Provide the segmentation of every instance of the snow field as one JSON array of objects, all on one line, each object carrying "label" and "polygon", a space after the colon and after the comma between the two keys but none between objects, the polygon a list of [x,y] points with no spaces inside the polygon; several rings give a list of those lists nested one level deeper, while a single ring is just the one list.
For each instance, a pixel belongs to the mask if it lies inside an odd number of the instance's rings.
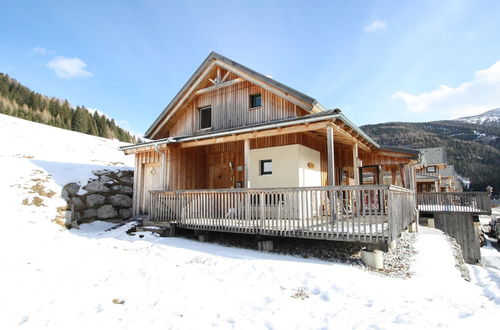
[{"label": "snow field", "polygon": [[[71,181],[85,182],[93,169],[117,166],[131,166],[133,161],[117,150],[117,142],[61,130],[1,115],[0,120],[0,159],[2,166],[0,173],[3,231],[0,242],[0,309],[2,328],[51,329],[205,329],[210,328],[235,329],[316,329],[320,328],[397,329],[445,327],[456,329],[490,324],[500,305],[500,270],[470,265],[472,282],[464,281],[455,267],[452,252],[442,233],[436,230],[425,230],[417,237],[416,248],[418,252],[413,267],[416,276],[406,280],[382,276],[347,265],[221,246],[178,238],[161,238],[145,232],[143,237],[126,235],[127,226],[106,232],[112,225],[101,222],[83,225],[77,230],[66,230],[51,221],[57,214],[56,208],[65,204],[58,196],[63,185]],[[42,196],[43,206],[23,205],[23,199],[32,200],[36,193],[28,193],[34,183],[42,179],[45,190],[57,192],[52,198]],[[112,299],[123,299],[123,304],[114,304]]]}]

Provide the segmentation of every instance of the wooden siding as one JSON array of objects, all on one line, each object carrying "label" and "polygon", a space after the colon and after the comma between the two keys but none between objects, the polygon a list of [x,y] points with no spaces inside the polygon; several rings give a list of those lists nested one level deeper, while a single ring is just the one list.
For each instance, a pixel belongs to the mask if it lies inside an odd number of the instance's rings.
[{"label": "wooden siding", "polygon": [[156,152],[146,152],[144,153],[139,153],[135,154],[135,166],[134,181],[133,208],[133,214],[138,214],[142,213],[146,211],[143,206],[144,200],[144,193],[145,189],[144,170],[145,164],[160,163],[160,155]]},{"label": "wooden siding", "polygon": [[448,213],[435,214],[435,227],[443,231],[455,239],[461,248],[465,262],[471,264],[475,264],[479,263],[481,259],[479,239],[479,235],[475,227],[472,214]]},{"label": "wooden siding", "polygon": [[[177,115],[170,119],[171,125],[167,124],[156,138],[161,138],[169,136],[174,136],[191,135],[200,132],[199,128],[200,126],[198,109],[207,106],[212,106],[212,128],[208,131],[215,131],[275,120],[305,115],[307,112],[294,104],[264,89],[254,85],[249,82],[245,81],[243,82],[198,95],[190,102],[178,111]],[[262,95],[262,106],[255,108],[249,108],[250,95],[259,93]],[[237,78],[234,74],[230,74],[229,80]]]}]

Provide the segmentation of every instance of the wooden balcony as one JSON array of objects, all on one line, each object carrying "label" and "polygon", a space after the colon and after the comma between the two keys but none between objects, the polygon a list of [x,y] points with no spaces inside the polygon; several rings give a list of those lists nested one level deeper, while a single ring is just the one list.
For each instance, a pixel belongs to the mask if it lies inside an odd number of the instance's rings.
[{"label": "wooden balcony", "polygon": [[429,192],[425,193],[417,193],[417,202],[418,208],[421,213],[470,213],[476,215],[484,214],[489,215],[491,214],[491,199],[488,192]]},{"label": "wooden balcony", "polygon": [[206,190],[150,191],[150,206],[149,220],[158,224],[175,222],[177,227],[202,230],[317,239],[374,243],[387,243],[393,241],[416,217],[417,212],[414,192],[400,187],[385,185],[366,185],[362,186],[307,187],[264,189],[228,189]]}]

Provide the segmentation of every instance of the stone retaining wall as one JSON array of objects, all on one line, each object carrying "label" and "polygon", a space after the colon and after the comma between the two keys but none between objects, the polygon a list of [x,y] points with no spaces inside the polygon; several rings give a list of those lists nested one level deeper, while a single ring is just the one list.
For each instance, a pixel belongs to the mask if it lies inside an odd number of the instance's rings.
[{"label": "stone retaining wall", "polygon": [[[66,200],[67,204],[67,210],[65,215],[67,227],[74,227],[81,223],[86,223],[98,220],[113,222],[120,222],[124,220],[129,219],[132,215],[133,176],[134,172],[130,170],[120,170],[116,171],[104,170],[97,170],[92,172],[97,178],[89,180],[85,186],[81,187],[76,183],[69,183],[64,186],[62,192],[62,198]],[[80,193],[81,189],[86,192]]]}]

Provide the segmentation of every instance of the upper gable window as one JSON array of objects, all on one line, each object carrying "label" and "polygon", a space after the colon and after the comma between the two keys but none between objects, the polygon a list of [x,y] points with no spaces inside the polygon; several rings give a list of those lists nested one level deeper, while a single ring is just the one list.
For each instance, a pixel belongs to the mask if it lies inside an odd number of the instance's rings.
[{"label": "upper gable window", "polygon": [[200,129],[204,129],[211,128],[212,124],[212,119],[211,112],[212,108],[210,106],[208,107],[201,108],[199,109],[200,125]]},{"label": "upper gable window", "polygon": [[250,95],[250,108],[254,108],[259,107],[262,105],[262,100],[260,92],[259,94],[256,94]]}]

